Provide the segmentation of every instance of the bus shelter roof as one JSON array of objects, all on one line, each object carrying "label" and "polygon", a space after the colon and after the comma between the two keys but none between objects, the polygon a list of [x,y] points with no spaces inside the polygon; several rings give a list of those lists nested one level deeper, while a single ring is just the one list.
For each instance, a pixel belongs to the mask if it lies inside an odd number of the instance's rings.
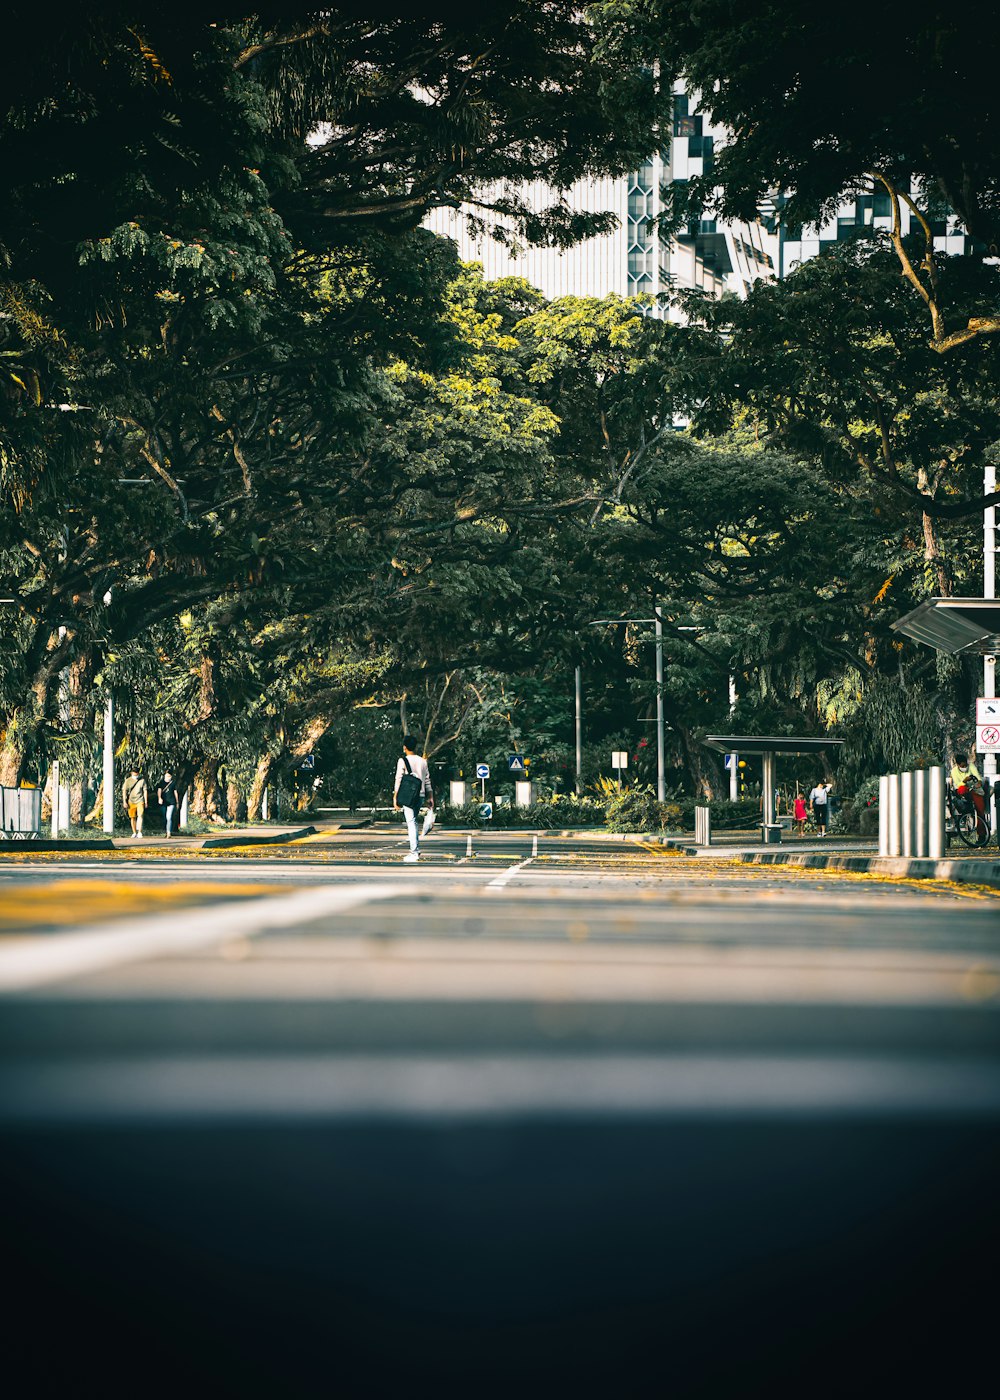
[{"label": "bus shelter roof", "polygon": [[1000,651],[1000,600],[977,598],[932,597],[892,624],[893,629],[911,638],[948,654],[968,653],[988,655]]},{"label": "bus shelter roof", "polygon": [[846,741],[838,738],[822,738],[787,736],[709,735],[702,739],[704,745],[720,753],[738,752],[742,754],[776,754],[807,755],[842,745]]}]

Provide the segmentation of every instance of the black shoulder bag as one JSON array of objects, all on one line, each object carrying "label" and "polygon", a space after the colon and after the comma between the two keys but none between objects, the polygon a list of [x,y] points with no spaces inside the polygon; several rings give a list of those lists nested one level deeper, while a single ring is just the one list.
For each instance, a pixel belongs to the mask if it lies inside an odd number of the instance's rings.
[{"label": "black shoulder bag", "polygon": [[417,811],[421,804],[423,792],[423,780],[411,771],[408,759],[404,754],[403,759],[406,770],[400,781],[397,791],[397,800],[399,804]]}]

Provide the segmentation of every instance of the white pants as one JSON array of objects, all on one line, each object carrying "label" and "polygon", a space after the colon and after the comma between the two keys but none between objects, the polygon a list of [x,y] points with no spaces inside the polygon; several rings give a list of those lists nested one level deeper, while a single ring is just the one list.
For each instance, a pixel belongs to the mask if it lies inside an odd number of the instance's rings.
[{"label": "white pants", "polygon": [[[419,840],[417,830],[417,813],[409,806],[402,807],[406,823],[410,849],[414,851],[419,851]],[[429,808],[424,815],[421,835],[426,836],[434,825],[435,819],[435,808]]]}]

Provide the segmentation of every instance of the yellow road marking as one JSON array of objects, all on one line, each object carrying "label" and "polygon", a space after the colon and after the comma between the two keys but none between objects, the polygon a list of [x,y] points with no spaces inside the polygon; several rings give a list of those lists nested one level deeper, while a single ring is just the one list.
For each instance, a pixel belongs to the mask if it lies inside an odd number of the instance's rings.
[{"label": "yellow road marking", "polygon": [[201,905],[210,900],[241,899],[272,895],[285,891],[287,887],[277,884],[181,882],[167,886],[126,883],[116,880],[69,879],[4,888],[0,912],[0,928],[4,933],[44,926],[66,926],[100,922],[110,918],[141,915],[167,908]]}]

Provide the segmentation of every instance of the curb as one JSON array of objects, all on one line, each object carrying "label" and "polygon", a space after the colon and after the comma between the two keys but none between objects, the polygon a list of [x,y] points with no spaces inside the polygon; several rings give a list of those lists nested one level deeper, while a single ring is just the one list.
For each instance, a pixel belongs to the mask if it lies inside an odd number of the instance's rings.
[{"label": "curb", "polygon": [[286,844],[317,833],[318,829],[311,825],[300,829],[276,835],[246,836],[223,838],[209,838],[204,841],[199,849],[223,849],[247,846],[264,846]]},{"label": "curb", "polygon": [[868,857],[841,855],[800,854],[789,852],[738,853],[730,857],[734,862],[758,864],[787,864],[816,869],[840,869],[857,872],[889,875],[896,878],[931,879],[1000,886],[1000,860],[974,859],[918,859],[891,857]]}]

